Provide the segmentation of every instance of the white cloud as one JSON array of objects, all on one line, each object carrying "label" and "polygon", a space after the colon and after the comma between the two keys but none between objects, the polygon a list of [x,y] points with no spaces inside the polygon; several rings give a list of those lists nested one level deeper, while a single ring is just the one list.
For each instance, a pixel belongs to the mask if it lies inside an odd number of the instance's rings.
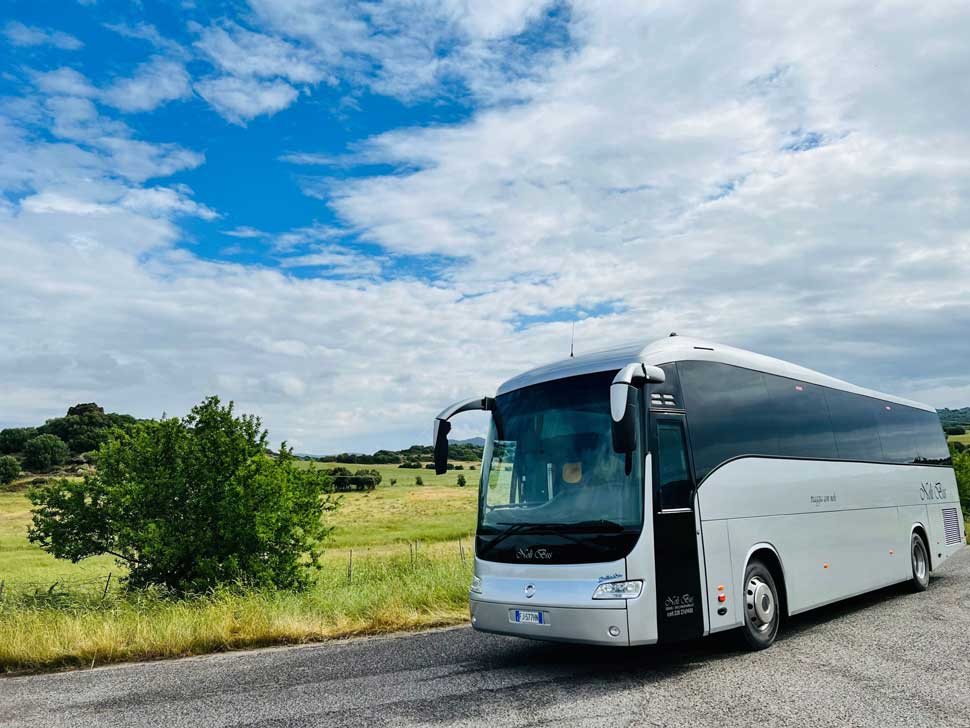
[{"label": "white cloud", "polygon": [[28,26],[20,22],[12,21],[5,26],[3,33],[11,44],[18,46],[27,46],[50,45],[63,50],[77,50],[83,47],[83,43],[75,37],[63,32],[44,29],[33,26]]},{"label": "white cloud", "polygon": [[281,77],[297,84],[303,83],[316,84],[327,76],[326,71],[311,51],[297,47],[279,38],[250,31],[234,23],[228,23],[222,26],[199,27],[200,39],[194,44],[219,70],[228,75],[240,77],[273,78]]},{"label": "white cloud", "polygon": [[297,90],[283,81],[264,81],[228,76],[202,80],[195,84],[195,90],[227,120],[240,125],[260,115],[272,115],[288,107],[298,96]]},{"label": "white cloud", "polygon": [[32,78],[36,86],[42,91],[49,94],[54,94],[84,97],[94,97],[97,93],[97,89],[89,83],[86,77],[70,67],[62,67],[53,71],[42,73],[35,73]]},{"label": "white cloud", "polygon": [[[492,44],[535,22],[537,5],[491,15],[475,6],[434,4],[413,27],[398,27],[408,8],[389,5],[371,26],[348,5],[260,0],[253,6],[262,30],[296,47],[312,47],[324,62],[407,92],[407,72],[429,58],[416,39],[465,38],[486,61],[456,54],[448,64],[471,64],[457,74],[489,83],[489,99],[518,99],[481,110],[461,124],[400,130],[376,137],[354,155],[408,172],[331,182],[324,193],[349,229],[384,247],[378,270],[345,240],[347,230],[316,224],[277,234],[239,226],[228,234],[271,248],[282,269],[206,262],[179,246],[178,215],[215,215],[184,188],[143,181],[202,162],[196,152],[136,139],[130,129],[101,117],[89,98],[25,106],[0,129],[0,183],[19,192],[0,208],[0,259],[0,291],[21,305],[0,308],[0,412],[16,411],[19,423],[37,422],[80,400],[146,416],[181,412],[214,391],[263,416],[273,435],[311,453],[427,442],[433,413],[457,397],[493,390],[504,377],[568,352],[571,317],[576,316],[576,353],[622,340],[655,338],[673,330],[752,347],[864,384],[954,407],[970,402],[966,373],[970,327],[970,146],[964,128],[970,88],[958,81],[968,64],[970,16],[961,5],[895,7],[745,4],[710,9],[644,6],[641,2],[575,3],[568,11],[571,51],[541,58],[541,68],[487,75]],[[240,122],[291,104],[298,92],[284,80],[235,67],[235,75],[204,81],[222,111]],[[417,72],[411,89],[430,89],[448,70],[435,64]],[[442,277],[432,278],[420,261],[396,268],[406,254],[440,256]],[[44,142],[22,130],[47,118],[59,139]],[[393,58],[395,66],[370,78],[377,58]],[[277,83],[283,94],[271,104],[258,93]],[[372,27],[392,29],[391,37],[372,37]]]},{"label": "white cloud", "polygon": [[137,67],[133,76],[118,79],[102,91],[100,97],[104,103],[127,112],[139,112],[150,111],[167,102],[188,97],[191,93],[190,77],[183,64],[165,57],[157,56]]}]

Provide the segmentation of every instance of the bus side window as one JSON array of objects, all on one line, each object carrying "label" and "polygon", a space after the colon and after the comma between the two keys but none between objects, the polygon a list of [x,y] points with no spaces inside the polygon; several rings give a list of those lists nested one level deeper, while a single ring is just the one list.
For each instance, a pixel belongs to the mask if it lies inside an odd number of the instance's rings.
[{"label": "bus side window", "polygon": [[674,422],[657,422],[657,439],[660,505],[661,510],[689,508],[691,504],[691,495],[692,485],[688,467],[685,440],[682,424]]}]

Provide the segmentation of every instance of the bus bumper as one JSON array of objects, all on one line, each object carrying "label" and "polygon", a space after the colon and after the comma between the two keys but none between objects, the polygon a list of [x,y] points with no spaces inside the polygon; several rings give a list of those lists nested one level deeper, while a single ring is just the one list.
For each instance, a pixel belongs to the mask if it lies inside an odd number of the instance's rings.
[{"label": "bus bumper", "polygon": [[[489,602],[471,599],[470,604],[472,627],[479,631],[539,640],[569,642],[615,646],[626,646],[630,645],[626,605],[619,608],[576,608]],[[542,612],[542,624],[515,622],[516,611],[529,613]]]}]

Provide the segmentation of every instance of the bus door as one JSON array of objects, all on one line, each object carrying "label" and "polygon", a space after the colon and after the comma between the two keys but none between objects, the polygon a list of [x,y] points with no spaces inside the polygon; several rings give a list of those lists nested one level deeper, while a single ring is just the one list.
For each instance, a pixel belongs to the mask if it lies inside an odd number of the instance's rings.
[{"label": "bus door", "polygon": [[704,629],[694,506],[695,483],[689,453],[685,418],[682,414],[651,411],[650,420],[649,445],[653,467],[653,505],[658,641],[666,642],[702,636]]}]

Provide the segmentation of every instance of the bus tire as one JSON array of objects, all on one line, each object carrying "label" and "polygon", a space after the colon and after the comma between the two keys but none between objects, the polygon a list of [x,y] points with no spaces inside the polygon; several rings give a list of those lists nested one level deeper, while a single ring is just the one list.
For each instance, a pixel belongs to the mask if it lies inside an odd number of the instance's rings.
[{"label": "bus tire", "polygon": [[781,616],[780,602],[775,581],[770,571],[763,562],[756,559],[750,562],[745,571],[743,596],[744,600],[744,623],[741,629],[746,645],[753,650],[762,650],[768,648],[774,642],[779,628]]},{"label": "bus tire", "polygon": [[929,574],[930,570],[929,553],[926,543],[922,535],[917,531],[913,531],[911,539],[911,563],[912,567],[911,586],[914,591],[921,592],[927,589],[929,582]]}]

